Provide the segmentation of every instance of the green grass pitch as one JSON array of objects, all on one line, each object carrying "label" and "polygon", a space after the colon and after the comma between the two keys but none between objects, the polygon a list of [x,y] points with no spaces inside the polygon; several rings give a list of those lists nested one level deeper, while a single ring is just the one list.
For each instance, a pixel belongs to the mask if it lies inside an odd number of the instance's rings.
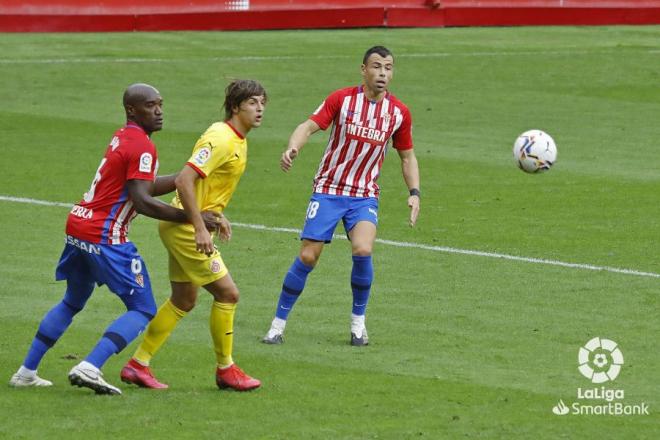
[{"label": "green grass pitch", "polygon": [[[638,271],[635,275],[377,243],[374,259],[376,275],[367,321],[372,344],[363,350],[349,347],[350,249],[345,239],[328,246],[290,318],[284,346],[265,346],[258,341],[269,327],[284,274],[300,246],[295,233],[235,227],[233,241],[220,249],[242,293],[236,320],[235,358],[246,371],[263,380],[263,388],[247,394],[217,391],[213,379],[214,359],[208,327],[210,295],[202,294],[197,308],[182,322],[152,364],[159,378],[172,386],[166,393],[125,387],[122,397],[99,397],[68,385],[66,373],[86,353],[123,306],[102,287],[42,363],[39,374],[56,382],[52,389],[0,389],[0,438],[366,439],[371,438],[658,438],[660,393],[660,279],[649,275],[660,273],[660,224],[658,140],[660,136],[660,27],[632,27],[374,30],[210,33],[0,34],[0,195],[75,203],[88,187],[112,132],[124,121],[120,100],[125,85],[145,81],[158,87],[165,99],[165,130],[154,135],[163,174],[180,169],[200,132],[219,117],[224,87],[230,78],[249,77],[263,81],[270,99],[262,128],[251,133],[248,169],[226,213],[233,222],[300,229],[326,132],[313,137],[289,174],[281,173],[277,163],[291,131],[334,89],[358,83],[360,58],[369,45],[384,44],[395,53],[396,67],[390,90],[410,106],[414,122],[414,139],[422,177],[422,211],[416,228],[407,227],[406,191],[396,153],[389,153],[381,176],[380,239]],[[63,294],[63,285],[52,280],[62,244],[66,208],[0,201],[0,327],[0,380],[7,381],[21,363],[41,317]],[[555,415],[551,409],[560,401],[577,402],[576,390],[595,387],[577,371],[578,348],[596,335],[618,341],[626,361],[618,378],[604,386],[625,390],[625,404],[648,403],[649,416]],[[510,147],[518,134],[534,127],[552,134],[560,151],[555,167],[544,175],[527,175],[515,168]],[[130,234],[149,266],[158,304],[169,295],[165,254],[152,219],[137,218]],[[103,368],[109,382],[119,384],[118,371],[136,347],[135,342]]]}]

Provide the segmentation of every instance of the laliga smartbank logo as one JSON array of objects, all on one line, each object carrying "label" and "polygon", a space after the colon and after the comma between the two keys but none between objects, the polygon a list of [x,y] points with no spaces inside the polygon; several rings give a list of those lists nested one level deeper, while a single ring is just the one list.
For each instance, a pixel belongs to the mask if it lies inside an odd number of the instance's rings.
[{"label": "laliga smartbank logo", "polygon": [[[623,389],[603,387],[578,387],[576,395],[577,401],[567,404],[561,399],[551,410],[556,415],[612,415],[616,416],[649,415],[648,405],[644,402],[633,404],[624,402],[625,394]],[[594,337],[578,350],[578,371],[594,384],[601,384],[615,380],[618,376],[624,363],[624,356],[617,343],[609,339]]]},{"label": "laliga smartbank logo", "polygon": [[624,361],[623,355],[616,342],[608,339],[603,339],[596,337],[589,341],[582,347],[580,347],[578,354],[579,372],[594,383],[603,383],[609,381],[613,381],[619,374]]}]

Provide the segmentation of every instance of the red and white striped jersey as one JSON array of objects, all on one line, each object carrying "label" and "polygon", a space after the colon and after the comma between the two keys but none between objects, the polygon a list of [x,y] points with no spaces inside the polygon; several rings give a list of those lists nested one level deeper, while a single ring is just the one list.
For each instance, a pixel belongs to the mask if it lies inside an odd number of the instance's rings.
[{"label": "red and white striped jersey", "polygon": [[394,96],[388,92],[380,102],[369,101],[363,91],[362,85],[338,90],[329,95],[310,118],[323,130],[333,123],[328,143],[314,179],[314,192],[326,194],[359,197],[378,197],[379,188],[376,182],[380,172],[389,140],[393,139],[393,147],[399,150],[413,149],[411,129],[412,123],[409,109]]},{"label": "red and white striped jersey", "polygon": [[129,197],[126,182],[133,179],[155,181],[158,165],[157,152],[155,146],[143,129],[130,122],[126,126],[116,131],[97,170],[90,188],[84,195],[82,200],[72,208],[67,220],[66,233],[77,238],[94,243],[109,244],[120,244],[128,241],[127,236],[131,221],[137,214]]}]

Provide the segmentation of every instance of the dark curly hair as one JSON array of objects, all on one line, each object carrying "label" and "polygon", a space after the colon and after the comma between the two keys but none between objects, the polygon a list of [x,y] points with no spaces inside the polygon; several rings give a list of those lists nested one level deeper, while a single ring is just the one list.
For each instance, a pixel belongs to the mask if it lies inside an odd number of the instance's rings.
[{"label": "dark curly hair", "polygon": [[266,89],[257,81],[246,79],[235,79],[225,88],[225,100],[223,105],[226,120],[230,120],[233,115],[233,109],[239,107],[242,102],[253,96],[263,96],[267,99]]}]

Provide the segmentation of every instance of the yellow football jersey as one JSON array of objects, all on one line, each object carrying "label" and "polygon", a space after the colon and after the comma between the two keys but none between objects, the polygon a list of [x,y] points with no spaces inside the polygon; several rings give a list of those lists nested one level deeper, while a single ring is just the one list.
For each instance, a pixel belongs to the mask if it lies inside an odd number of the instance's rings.
[{"label": "yellow football jersey", "polygon": [[[247,140],[241,135],[227,122],[218,122],[211,125],[196,143],[187,165],[192,167],[201,176],[196,181],[195,191],[197,204],[200,211],[211,210],[218,212],[222,212],[229,202],[245,169],[247,161]],[[172,202],[173,206],[183,209],[178,192]]]}]

